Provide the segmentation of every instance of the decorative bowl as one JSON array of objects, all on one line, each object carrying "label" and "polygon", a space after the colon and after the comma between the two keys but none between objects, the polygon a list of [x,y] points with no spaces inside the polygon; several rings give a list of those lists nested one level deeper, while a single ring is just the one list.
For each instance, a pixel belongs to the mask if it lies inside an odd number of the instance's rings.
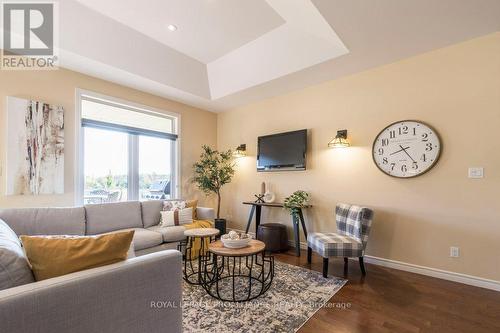
[{"label": "decorative bowl", "polygon": [[241,233],[241,234],[234,231],[231,231],[227,234],[225,234],[221,236],[221,240],[224,246],[224,247],[231,248],[242,248],[248,245],[251,239],[248,234]]},{"label": "decorative bowl", "polygon": [[224,247],[229,248],[242,248],[248,246],[249,243],[251,239],[250,238],[238,239],[225,239],[221,238],[221,240],[224,245]]}]

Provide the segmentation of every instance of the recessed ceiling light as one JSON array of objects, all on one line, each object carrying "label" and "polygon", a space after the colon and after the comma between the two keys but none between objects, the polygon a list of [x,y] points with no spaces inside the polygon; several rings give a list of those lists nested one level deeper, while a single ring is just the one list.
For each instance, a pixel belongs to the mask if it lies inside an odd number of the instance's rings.
[{"label": "recessed ceiling light", "polygon": [[173,32],[177,30],[178,28],[176,25],[170,24],[167,26],[168,30],[169,30]]}]

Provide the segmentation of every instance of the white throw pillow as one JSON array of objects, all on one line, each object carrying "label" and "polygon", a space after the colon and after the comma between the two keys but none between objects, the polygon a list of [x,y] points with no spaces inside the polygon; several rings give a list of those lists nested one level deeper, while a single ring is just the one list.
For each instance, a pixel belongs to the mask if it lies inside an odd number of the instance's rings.
[{"label": "white throw pillow", "polygon": [[161,218],[160,227],[178,226],[177,225],[189,224],[193,222],[192,213],[193,215],[193,209],[194,208],[191,207],[182,209],[170,211],[161,211]]}]

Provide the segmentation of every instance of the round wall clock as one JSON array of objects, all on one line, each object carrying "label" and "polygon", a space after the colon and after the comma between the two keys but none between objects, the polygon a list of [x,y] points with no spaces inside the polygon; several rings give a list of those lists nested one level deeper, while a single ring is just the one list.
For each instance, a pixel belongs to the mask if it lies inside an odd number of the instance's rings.
[{"label": "round wall clock", "polygon": [[419,121],[409,120],[395,122],[389,125],[380,132],[374,141],[372,151],[374,163],[383,172],[390,176],[402,178],[409,178],[418,176],[428,171],[435,165],[439,158],[441,149],[441,143],[438,134],[433,128],[426,124]]}]

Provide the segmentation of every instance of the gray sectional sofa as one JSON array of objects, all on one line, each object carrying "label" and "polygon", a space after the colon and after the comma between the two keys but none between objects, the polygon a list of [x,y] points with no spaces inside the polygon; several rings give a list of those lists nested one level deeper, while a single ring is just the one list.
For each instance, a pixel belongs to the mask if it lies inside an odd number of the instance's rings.
[{"label": "gray sectional sofa", "polygon": [[[133,245],[136,257],[119,263],[87,270],[37,282],[28,283],[0,291],[0,332],[9,332],[180,332],[182,328],[182,315],[180,306],[182,294],[182,281],[181,254],[175,250],[178,241],[183,240],[184,227],[180,226],[161,228],[159,224],[163,201],[113,203],[72,208],[52,208],[8,209],[0,210],[0,218],[18,235],[94,235],[131,229],[135,230]],[[198,207],[197,212],[199,219],[214,220],[214,209]],[[5,247],[16,246],[15,242],[9,242]],[[0,231],[0,243],[3,236]]]}]

